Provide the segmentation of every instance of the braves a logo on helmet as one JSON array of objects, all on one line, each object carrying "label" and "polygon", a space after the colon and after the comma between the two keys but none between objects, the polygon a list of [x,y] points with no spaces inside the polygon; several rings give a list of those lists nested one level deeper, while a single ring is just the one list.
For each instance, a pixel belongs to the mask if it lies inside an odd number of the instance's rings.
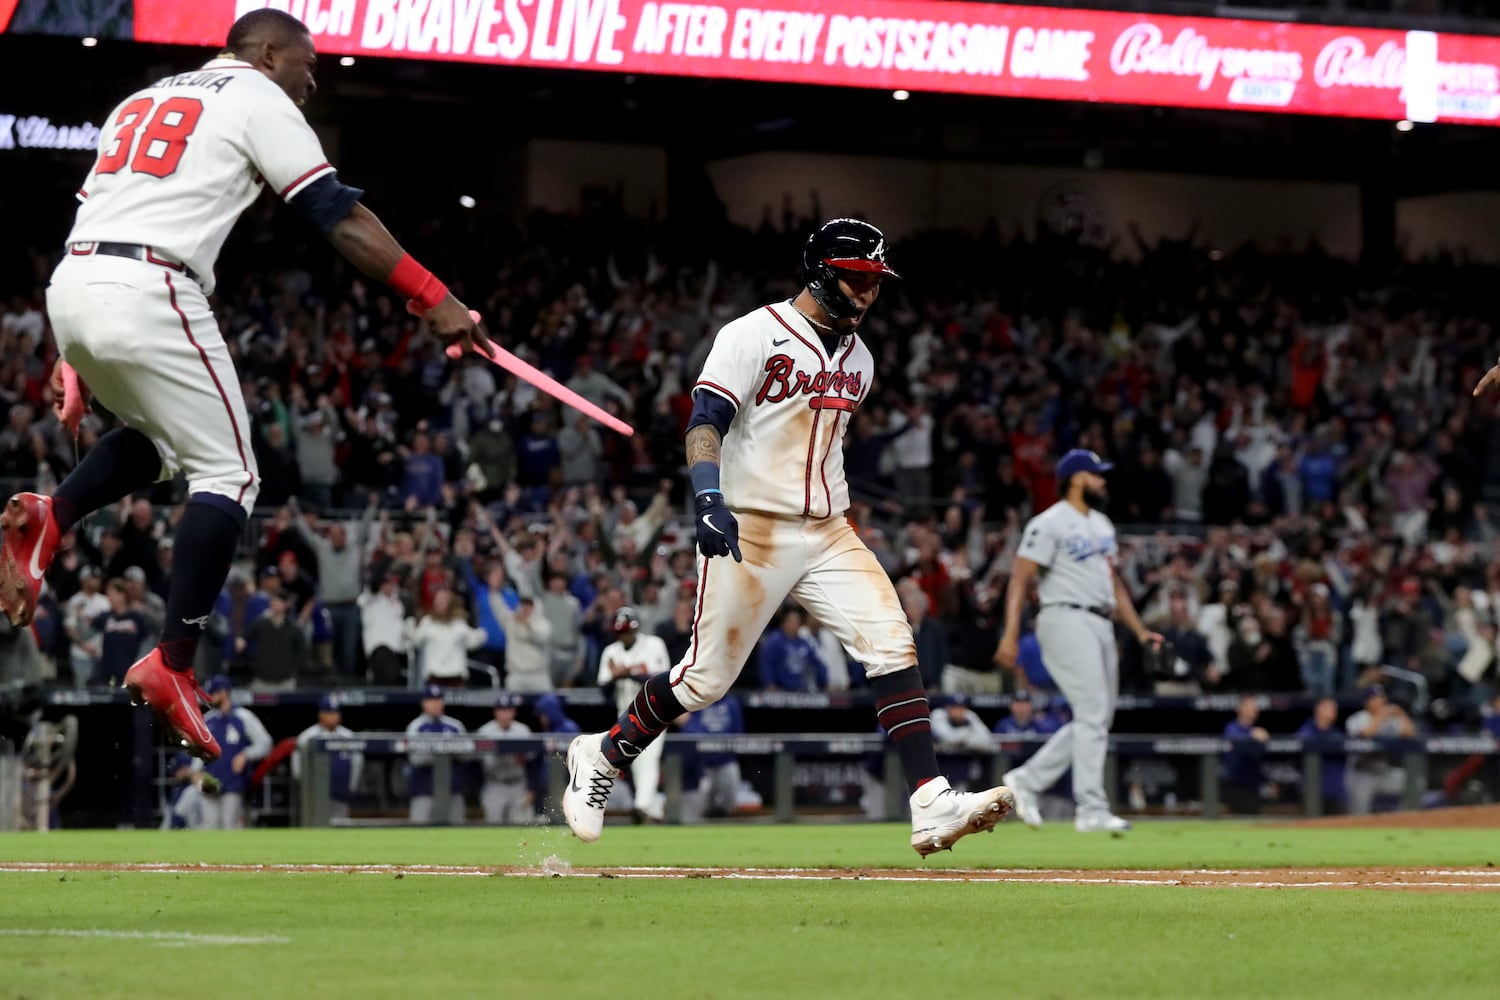
[{"label": "braves a logo on helmet", "polygon": [[869,259],[884,263],[887,250],[887,246],[886,242],[882,236],[874,248],[869,252]]},{"label": "braves a logo on helmet", "polygon": [[[766,376],[755,398],[757,404],[779,402],[792,396],[816,396],[810,403],[816,408],[855,410],[863,389],[863,372],[823,371],[811,374],[799,368],[791,357],[778,353],[767,360],[765,367]],[[843,398],[846,394],[854,398]]]}]

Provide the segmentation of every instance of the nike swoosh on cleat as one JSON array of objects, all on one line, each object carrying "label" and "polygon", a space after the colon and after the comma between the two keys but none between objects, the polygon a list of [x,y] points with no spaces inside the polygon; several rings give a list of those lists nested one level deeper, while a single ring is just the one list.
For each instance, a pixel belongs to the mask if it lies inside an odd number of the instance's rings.
[{"label": "nike swoosh on cleat", "polygon": [[41,580],[43,575],[43,570],[40,565],[40,559],[42,546],[43,536],[45,532],[45,522],[38,536],[32,551],[30,560],[29,571],[33,580]]}]

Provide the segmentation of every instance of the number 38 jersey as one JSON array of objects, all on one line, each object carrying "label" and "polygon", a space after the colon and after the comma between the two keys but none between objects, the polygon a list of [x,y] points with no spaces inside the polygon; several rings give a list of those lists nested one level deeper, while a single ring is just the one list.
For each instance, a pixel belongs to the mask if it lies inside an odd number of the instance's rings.
[{"label": "number 38 jersey", "polygon": [[843,438],[856,409],[870,391],[874,357],[856,335],[845,336],[830,355],[812,324],[787,302],[765,306],[724,326],[717,336],[693,391],[710,391],[727,399],[738,408],[721,447],[721,482],[726,504],[732,509],[821,518],[844,514],[850,504],[843,459]]},{"label": "number 38 jersey", "polygon": [[119,242],[150,246],[179,258],[201,277],[205,294],[213,292],[213,267],[230,229],[267,183],[286,200],[334,170],[299,108],[281,88],[247,62],[214,58],[201,69],[168,77],[130,96],[110,114],[100,134],[99,157],[77,195],[81,203],[68,243]]}]

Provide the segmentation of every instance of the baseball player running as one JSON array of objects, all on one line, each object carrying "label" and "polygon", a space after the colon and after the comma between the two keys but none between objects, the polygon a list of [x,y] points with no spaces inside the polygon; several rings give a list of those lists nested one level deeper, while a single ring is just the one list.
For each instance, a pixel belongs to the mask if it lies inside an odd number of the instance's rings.
[{"label": "baseball player running", "polygon": [[[668,671],[672,664],[665,642],[657,636],[641,633],[638,614],[632,607],[621,607],[613,618],[613,630],[619,638],[604,649],[601,656],[597,682],[602,687],[613,683],[617,711],[626,714],[651,675]],[[660,791],[660,768],[662,744],[653,742],[631,761],[635,808],[642,818],[662,822],[665,818],[665,798]]]},{"label": "baseball player running", "polygon": [[64,254],[47,291],[48,309],[62,357],[52,375],[60,418],[76,430],[86,388],[126,424],[103,437],[50,497],[19,492],[0,515],[0,607],[17,627],[31,622],[43,578],[62,536],[85,515],[181,471],[188,480],[189,500],[176,534],[166,622],[158,645],[127,672],[123,682],[134,698],[158,711],[192,753],[212,761],[221,751],[199,712],[200,691],[192,672],[194,652],[227,573],[260,484],[239,382],[206,297],[214,291],[214,262],[231,227],[267,184],[322,230],[335,247],[365,274],[388,283],[444,342],[493,351],[464,304],[405,252],[359,200],[363,191],[341,184],[299,108],[315,91],[315,48],[302,22],[267,8],[246,14],[230,28],[225,51],[198,70],[168,77],[130,96],[111,113],[101,133],[98,158],[76,196],[81,204]]},{"label": "baseball player running", "polygon": [[589,843],[600,837],[606,803],[616,777],[679,716],[713,704],[729,690],[770,619],[789,594],[833,631],[850,656],[864,664],[877,702],[877,716],[899,752],[911,792],[912,846],[924,857],[975,831],[992,829],[1014,804],[1006,787],[968,794],[951,789],[939,772],[913,637],[890,579],[843,515],[849,505],[841,441],[854,412],[870,391],[874,357],[856,333],[891,270],[884,235],[868,222],[837,218],[821,225],[804,244],[803,264],[807,285],[794,299],[765,306],[728,324],[719,332],[698,379],[685,447],[695,499],[699,586],[689,651],[671,670],[651,676],[610,731],[580,736],[568,748],[569,785],[563,796],[564,813],[575,835]]},{"label": "baseball player running", "polygon": [[1113,524],[1101,510],[1107,502],[1106,482],[1102,474],[1112,468],[1091,451],[1076,449],[1065,454],[1055,467],[1062,499],[1030,520],[1025,526],[1007,590],[1005,628],[995,657],[1002,667],[1014,668],[1018,652],[1021,617],[1032,579],[1038,576],[1041,608],[1035,625],[1044,663],[1073,710],[1073,721],[1059,729],[1024,765],[1008,772],[1003,779],[1014,795],[1017,814],[1032,828],[1042,825],[1037,796],[1056,783],[1071,766],[1076,805],[1075,828],[1081,832],[1129,830],[1130,822],[1112,814],[1103,785],[1103,767],[1118,694],[1118,655],[1113,622],[1117,617],[1143,643],[1160,644],[1163,638],[1142,625],[1127,590],[1113,568],[1117,547]]}]

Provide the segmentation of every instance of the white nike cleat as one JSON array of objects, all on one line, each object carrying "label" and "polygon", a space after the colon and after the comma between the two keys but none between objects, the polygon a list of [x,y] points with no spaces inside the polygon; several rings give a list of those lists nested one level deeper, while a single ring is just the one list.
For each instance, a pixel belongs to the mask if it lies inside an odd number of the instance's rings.
[{"label": "white nike cleat", "polygon": [[990,830],[1014,808],[1015,800],[1010,789],[1000,786],[976,793],[960,792],[952,789],[946,778],[937,777],[922,785],[910,798],[913,828],[911,845],[924,858],[935,852],[951,849],[954,843],[967,834]]},{"label": "white nike cleat", "polygon": [[1122,832],[1129,831],[1133,825],[1127,820],[1109,813],[1103,814],[1081,815],[1075,816],[1075,829],[1079,832],[1087,833],[1096,832]]},{"label": "white nike cleat", "polygon": [[1014,778],[1016,773],[1013,769],[1002,777],[1004,783],[1010,790],[1014,799],[1015,814],[1028,827],[1039,828],[1044,824],[1039,808],[1037,797]]},{"label": "white nike cleat", "polygon": [[568,785],[563,794],[562,803],[564,815],[574,835],[587,844],[597,840],[602,832],[605,810],[615,780],[622,772],[609,764],[602,755],[603,733],[577,736],[570,744],[567,755]]}]

